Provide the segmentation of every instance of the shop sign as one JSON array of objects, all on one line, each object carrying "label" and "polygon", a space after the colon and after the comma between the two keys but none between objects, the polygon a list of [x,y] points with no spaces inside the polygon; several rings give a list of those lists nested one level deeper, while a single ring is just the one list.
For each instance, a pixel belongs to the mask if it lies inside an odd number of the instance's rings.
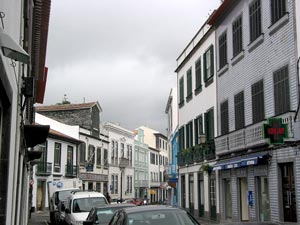
[{"label": "shop sign", "polygon": [[288,132],[287,125],[282,123],[282,118],[272,118],[268,119],[268,124],[263,124],[264,138],[268,138],[270,142],[270,144],[283,144],[285,138],[288,138]]}]

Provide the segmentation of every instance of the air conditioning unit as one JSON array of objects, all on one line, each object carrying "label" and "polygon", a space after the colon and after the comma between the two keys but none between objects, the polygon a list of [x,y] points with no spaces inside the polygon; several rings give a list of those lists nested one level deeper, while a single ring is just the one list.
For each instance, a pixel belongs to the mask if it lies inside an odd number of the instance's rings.
[{"label": "air conditioning unit", "polygon": [[205,144],[206,142],[206,135],[202,134],[198,135],[198,143],[201,144]]}]

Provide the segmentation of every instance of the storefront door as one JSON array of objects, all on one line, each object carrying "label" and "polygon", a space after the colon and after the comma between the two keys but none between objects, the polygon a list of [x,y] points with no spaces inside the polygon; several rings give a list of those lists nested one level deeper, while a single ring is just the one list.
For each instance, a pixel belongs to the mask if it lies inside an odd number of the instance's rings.
[{"label": "storefront door", "polygon": [[192,215],[194,214],[194,176],[195,175],[191,174],[189,176],[189,210]]},{"label": "storefront door", "polygon": [[224,196],[225,206],[225,213],[226,219],[231,219],[232,217],[232,198],[231,200],[232,196],[231,185],[231,180],[229,179],[224,179],[224,194],[225,198]]},{"label": "storefront door", "polygon": [[182,208],[186,208],[186,204],[185,203],[186,199],[185,194],[186,196],[185,190],[186,192],[185,187],[185,175],[182,175],[181,178],[181,206]]},{"label": "storefront door", "polygon": [[239,188],[240,206],[240,211],[241,221],[249,221],[249,216],[248,199],[248,189],[247,178],[239,178]]},{"label": "storefront door", "polygon": [[270,221],[270,210],[269,191],[268,178],[263,176],[261,177],[257,177],[258,190],[258,194],[259,212],[259,220],[263,222],[264,221]]},{"label": "storefront door", "polygon": [[204,215],[204,186],[203,177],[203,173],[199,173],[198,176],[198,205],[199,213],[199,217],[203,217]]},{"label": "storefront door", "polygon": [[284,163],[286,164],[281,164],[282,186],[283,205],[284,217],[284,221],[287,222],[297,222],[296,205],[295,181],[294,178],[293,163]]}]

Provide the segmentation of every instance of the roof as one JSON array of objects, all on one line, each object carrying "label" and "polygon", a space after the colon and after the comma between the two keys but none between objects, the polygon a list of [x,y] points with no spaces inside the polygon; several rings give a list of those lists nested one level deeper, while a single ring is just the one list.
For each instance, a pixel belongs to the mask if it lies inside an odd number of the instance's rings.
[{"label": "roof", "polygon": [[78,139],[76,139],[72,137],[62,133],[58,131],[54,130],[50,128],[50,130],[48,136],[48,137],[52,137],[56,138],[54,137],[60,138],[64,140],[66,140],[72,143],[79,144],[84,142]]},{"label": "roof", "polygon": [[235,1],[231,0],[224,0],[222,4],[221,4],[217,10],[215,10],[208,20],[208,22],[207,23],[212,26],[216,26],[217,22],[223,17],[225,16],[227,11],[229,10],[232,5],[232,3]]},{"label": "roof", "polygon": [[138,212],[140,213],[148,211],[184,211],[181,209],[170,206],[164,205],[145,205],[147,206],[142,206],[134,207],[124,208],[124,212],[125,211],[128,213],[134,213]]},{"label": "roof", "polygon": [[108,208],[122,208],[133,207],[137,206],[135,204],[127,203],[123,203],[119,204],[114,204],[106,205],[94,208],[97,210],[97,209]]},{"label": "roof", "polygon": [[73,195],[72,199],[73,198],[85,198],[89,197],[87,198],[94,197],[105,197],[102,193],[98,192],[88,191],[77,191],[79,192],[74,192]]},{"label": "roof", "polygon": [[35,110],[36,112],[51,111],[65,111],[72,110],[85,109],[89,109],[95,106],[96,105],[98,105],[101,112],[101,108],[100,105],[96,102],[90,102],[90,103],[72,104],[53,105],[45,106],[35,106]]}]

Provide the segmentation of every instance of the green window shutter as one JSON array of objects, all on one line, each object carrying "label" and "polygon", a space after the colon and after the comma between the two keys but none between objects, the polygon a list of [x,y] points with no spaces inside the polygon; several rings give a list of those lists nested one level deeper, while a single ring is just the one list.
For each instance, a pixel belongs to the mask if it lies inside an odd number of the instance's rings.
[{"label": "green window shutter", "polygon": [[180,80],[180,103],[183,103],[184,99],[184,83],[183,76]]},{"label": "green window shutter", "polygon": [[196,145],[200,144],[198,142],[198,134],[199,136],[198,129],[198,125],[199,117],[195,119],[194,120],[194,129],[195,141],[195,145]]},{"label": "green window shutter", "polygon": [[210,53],[211,59],[211,72],[210,77],[213,77],[214,75],[214,47],[213,44],[210,48],[210,51],[211,55]]},{"label": "green window shutter", "polygon": [[201,86],[201,60],[200,58],[196,61],[195,66],[195,70],[196,84],[196,88],[202,87]]},{"label": "green window shutter", "polygon": [[190,96],[188,95],[192,94],[192,72],[190,68],[187,72],[187,95]]},{"label": "green window shutter", "polygon": [[203,61],[204,75],[204,81],[208,80],[207,79],[207,72],[206,57],[206,53],[204,53],[203,56]]},{"label": "green window shutter", "polygon": [[199,122],[199,128],[200,134],[203,134],[203,119],[202,115],[198,118]]}]

